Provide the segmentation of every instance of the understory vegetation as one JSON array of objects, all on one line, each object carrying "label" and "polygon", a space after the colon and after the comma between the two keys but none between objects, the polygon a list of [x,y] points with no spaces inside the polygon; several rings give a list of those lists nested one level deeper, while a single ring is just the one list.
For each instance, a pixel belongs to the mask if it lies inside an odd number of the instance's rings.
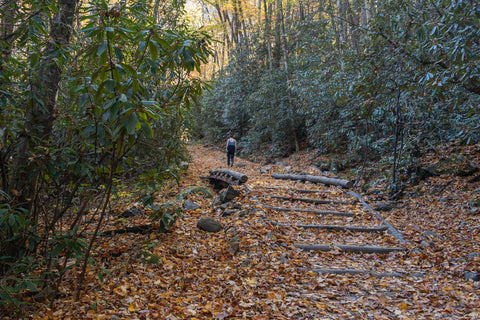
[{"label": "understory vegetation", "polygon": [[[289,2],[282,8],[281,0],[267,4],[261,25],[249,32],[239,32],[238,46],[230,53],[228,64],[215,74],[216,86],[209,94],[203,96],[198,111],[196,135],[209,141],[222,142],[230,131],[239,141],[240,152],[245,155],[260,155],[269,160],[306,148],[320,154],[344,154],[344,164],[373,160],[381,160],[394,167],[395,176],[399,169],[407,170],[415,161],[418,156],[438,145],[454,140],[461,144],[473,144],[480,140],[480,100],[479,58],[480,54],[480,8],[475,1],[453,1],[431,0],[408,1],[309,1]],[[391,189],[399,189],[401,183],[393,177]]]},{"label": "understory vegetation", "polygon": [[208,34],[192,29],[182,22],[184,2],[172,1],[167,8],[146,1],[111,3],[101,0],[82,3],[75,0],[61,1],[19,2],[7,1],[0,7],[2,33],[0,75],[0,305],[14,314],[25,302],[25,295],[32,295],[48,288],[55,293],[69,270],[79,271],[77,299],[81,293],[85,271],[97,264],[89,255],[111,209],[111,198],[117,198],[122,185],[136,184],[138,201],[150,206],[152,220],[167,228],[176,219],[175,210],[154,204],[154,194],[162,185],[178,178],[182,168],[182,161],[188,160],[184,134],[188,125],[190,107],[204,89],[205,83],[189,74],[197,71],[210,54]]}]

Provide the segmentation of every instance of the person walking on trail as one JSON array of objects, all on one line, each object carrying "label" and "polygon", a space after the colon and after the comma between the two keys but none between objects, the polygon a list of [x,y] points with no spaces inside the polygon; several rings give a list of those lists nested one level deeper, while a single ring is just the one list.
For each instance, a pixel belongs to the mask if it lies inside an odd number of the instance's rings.
[{"label": "person walking on trail", "polygon": [[236,150],[236,141],[231,135],[227,140],[226,146],[227,158],[227,166],[233,166],[234,162],[234,158]]}]

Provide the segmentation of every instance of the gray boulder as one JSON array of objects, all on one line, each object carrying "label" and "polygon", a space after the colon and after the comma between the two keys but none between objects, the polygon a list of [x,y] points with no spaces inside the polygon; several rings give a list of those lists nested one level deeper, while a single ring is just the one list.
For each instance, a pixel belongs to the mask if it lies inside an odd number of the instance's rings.
[{"label": "gray boulder", "polygon": [[185,200],[187,201],[184,201],[182,207],[186,210],[195,210],[199,208],[200,208],[200,206],[194,202],[189,200]]},{"label": "gray boulder", "polygon": [[236,189],[231,186],[228,186],[220,195],[221,200],[223,203],[228,202],[239,196],[240,194]]},{"label": "gray boulder", "polygon": [[222,230],[222,225],[213,218],[211,217],[203,217],[198,220],[197,225],[198,228],[205,231],[214,233],[219,231]]}]

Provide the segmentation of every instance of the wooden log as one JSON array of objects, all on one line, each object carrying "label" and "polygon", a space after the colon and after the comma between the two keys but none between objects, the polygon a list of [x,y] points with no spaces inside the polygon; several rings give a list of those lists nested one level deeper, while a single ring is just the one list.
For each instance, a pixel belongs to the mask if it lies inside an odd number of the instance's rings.
[{"label": "wooden log", "polygon": [[354,192],[348,192],[348,194],[355,196],[365,208],[371,211],[388,229],[388,233],[395,237],[401,244],[408,244],[408,241],[405,240],[402,233],[401,233],[397,230],[389,223],[376,211],[363,200],[360,195]]},{"label": "wooden log", "polygon": [[291,191],[294,192],[309,194],[316,193],[331,193],[331,191],[329,190],[321,190],[303,189],[294,189],[290,188],[274,187],[268,187],[260,185],[256,185],[255,187],[260,188],[271,190]]},{"label": "wooden log", "polygon": [[300,248],[306,251],[322,251],[326,252],[331,250],[338,249],[345,252],[360,253],[374,253],[383,254],[391,252],[400,251],[405,251],[405,248],[393,247],[371,246],[347,245],[339,245],[317,244],[299,244],[295,244],[295,246]]},{"label": "wooden log", "polygon": [[283,196],[279,196],[275,195],[273,196],[269,196],[272,198],[286,200],[293,201],[297,201],[309,203],[322,204],[352,204],[356,201],[346,202],[348,201],[339,201],[320,199],[302,198]]},{"label": "wooden log", "polygon": [[383,232],[387,230],[386,226],[369,227],[361,226],[351,226],[331,225],[297,225],[297,227],[307,229],[320,229],[336,231],[343,232],[359,232],[370,233]]},{"label": "wooden log", "polygon": [[343,275],[348,274],[352,275],[361,274],[366,274],[376,278],[391,277],[422,277],[425,275],[422,273],[410,273],[392,272],[380,273],[368,270],[348,269],[310,269],[302,268],[301,270],[307,271],[311,271],[315,273],[322,274],[330,274]]},{"label": "wooden log", "polygon": [[211,176],[227,176],[232,178],[238,181],[240,185],[248,181],[248,176],[238,172],[226,169],[213,169],[215,170],[210,170],[209,172]]},{"label": "wooden log", "polygon": [[346,188],[350,188],[354,185],[351,181],[340,179],[331,178],[322,176],[305,175],[301,175],[285,174],[271,173],[271,177],[277,179],[296,180],[313,182],[316,183],[321,183],[327,185],[331,185],[340,186]]},{"label": "wooden log", "polygon": [[348,217],[353,217],[357,214],[356,213],[348,212],[328,211],[315,210],[311,209],[291,208],[278,207],[266,205],[263,205],[263,207],[277,211],[294,211],[301,212],[312,213],[316,215],[330,215]]},{"label": "wooden log", "polygon": [[370,233],[383,232],[387,230],[386,226],[367,227],[365,226],[353,226],[331,225],[299,225],[287,224],[283,224],[273,221],[270,222],[276,226],[285,227],[296,227],[306,229],[320,229],[336,231],[341,232],[361,232]]}]

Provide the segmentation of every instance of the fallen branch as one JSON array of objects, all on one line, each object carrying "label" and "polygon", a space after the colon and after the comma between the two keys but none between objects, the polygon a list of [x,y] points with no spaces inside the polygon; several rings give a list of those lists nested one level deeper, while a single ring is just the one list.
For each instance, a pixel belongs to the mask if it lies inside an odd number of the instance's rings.
[{"label": "fallen branch", "polygon": [[145,233],[149,232],[153,230],[153,225],[140,225],[138,226],[126,227],[124,228],[112,230],[107,230],[100,233],[99,232],[99,236],[112,236],[117,234],[134,233]]},{"label": "fallen branch", "polygon": [[403,234],[401,233],[397,230],[389,223],[376,211],[363,200],[360,195],[354,192],[348,192],[348,194],[352,195],[358,199],[366,209],[370,210],[382,223],[382,224],[386,226],[388,230],[388,233],[395,237],[401,244],[408,244],[408,240],[407,242],[403,237]]},{"label": "fallen branch", "polygon": [[342,187],[346,188],[350,188],[354,185],[351,181],[340,179],[331,178],[322,176],[305,175],[301,175],[285,174],[271,173],[271,177],[277,179],[296,180],[313,182],[314,183],[321,183],[327,185],[333,185]]},{"label": "fallen branch", "polygon": [[276,207],[267,205],[263,205],[264,208],[266,208],[278,211],[295,211],[300,212],[313,213],[316,215],[330,215],[348,217],[353,217],[358,214],[350,212],[327,211],[323,211],[310,209],[292,208]]},{"label": "fallen branch", "polygon": [[425,275],[422,273],[406,273],[394,272],[380,273],[368,270],[348,269],[313,269],[301,268],[301,270],[306,271],[311,271],[315,273],[322,274],[332,274],[341,275],[348,274],[352,275],[361,274],[366,274],[377,278],[390,277],[422,277]]},{"label": "fallen branch", "polygon": [[387,230],[386,226],[371,227],[359,226],[351,226],[331,225],[297,225],[297,227],[307,229],[320,229],[336,231],[343,232],[361,232],[370,233],[383,232]]},{"label": "fallen branch", "polygon": [[273,195],[275,196],[269,196],[272,198],[285,200],[294,201],[299,201],[308,203],[323,204],[352,204],[352,202],[342,201],[327,200],[321,199],[301,198],[292,197],[284,196],[279,196]]},{"label": "fallen branch", "polygon": [[331,193],[331,191],[329,190],[319,190],[301,189],[282,188],[280,187],[269,187],[258,185],[256,185],[256,187],[271,190],[283,190],[309,194],[316,193]]},{"label": "fallen branch", "polygon": [[335,245],[313,244],[294,244],[295,246],[300,248],[306,251],[322,251],[327,252],[333,250],[338,249],[345,252],[360,253],[376,253],[381,254],[398,251],[405,251],[405,248],[393,247],[368,246],[348,245]]}]

